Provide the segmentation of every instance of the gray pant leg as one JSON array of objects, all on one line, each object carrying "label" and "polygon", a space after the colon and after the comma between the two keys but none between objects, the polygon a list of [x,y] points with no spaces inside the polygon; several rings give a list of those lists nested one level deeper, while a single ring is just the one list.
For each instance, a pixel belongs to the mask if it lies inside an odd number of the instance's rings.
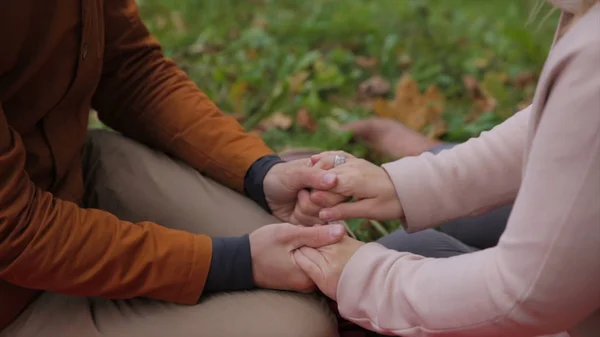
[{"label": "gray pant leg", "polygon": [[477,250],[442,232],[431,229],[408,234],[402,228],[388,235],[379,239],[378,242],[387,248],[404,252],[408,252],[419,255],[432,258],[445,258],[472,252]]},{"label": "gray pant leg", "polygon": [[477,216],[462,218],[445,223],[440,226],[441,231],[455,238],[468,245],[480,249],[484,249],[496,246],[506,227],[513,205],[508,205],[491,211],[487,213]]}]

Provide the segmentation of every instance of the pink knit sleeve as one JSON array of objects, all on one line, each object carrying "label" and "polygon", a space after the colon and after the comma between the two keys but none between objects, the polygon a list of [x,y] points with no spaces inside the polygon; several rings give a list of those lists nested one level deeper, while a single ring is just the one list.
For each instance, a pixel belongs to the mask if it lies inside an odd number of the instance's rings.
[{"label": "pink knit sleeve", "polygon": [[417,157],[409,157],[382,165],[393,181],[406,216],[407,231],[412,232],[436,226],[444,221],[472,214],[497,206],[513,202],[521,181],[521,174],[531,108],[527,107],[490,131],[438,154],[425,153]]}]

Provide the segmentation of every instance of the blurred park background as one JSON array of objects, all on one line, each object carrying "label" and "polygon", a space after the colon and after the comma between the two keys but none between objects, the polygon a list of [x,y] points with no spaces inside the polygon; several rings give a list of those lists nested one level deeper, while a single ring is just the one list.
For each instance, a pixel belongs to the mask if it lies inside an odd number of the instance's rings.
[{"label": "blurred park background", "polygon": [[[250,131],[260,134],[270,146],[279,151],[292,148],[342,149],[377,162],[386,159],[374,157],[363,144],[352,140],[352,135],[339,129],[345,123],[370,116],[393,118],[433,138],[454,141],[463,141],[493,127],[530,102],[535,89],[535,84],[551,43],[558,15],[547,6],[534,11],[537,0],[183,0],[139,0],[141,15],[149,28],[162,43],[166,55],[174,59],[223,111],[233,115]],[[361,239],[371,240],[392,230],[397,225],[357,219],[350,224]]]}]

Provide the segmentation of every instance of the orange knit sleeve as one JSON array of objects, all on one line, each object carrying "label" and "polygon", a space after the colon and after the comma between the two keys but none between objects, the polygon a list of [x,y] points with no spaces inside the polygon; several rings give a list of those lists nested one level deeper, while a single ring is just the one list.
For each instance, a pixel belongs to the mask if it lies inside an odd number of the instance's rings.
[{"label": "orange knit sleeve", "polygon": [[99,210],[83,209],[73,203],[57,199],[50,193],[40,190],[29,178],[25,170],[26,151],[20,136],[8,124],[0,101],[0,279],[24,288],[35,289],[82,296],[98,296],[116,299],[131,298],[140,296],[185,304],[195,304],[202,291],[208,272],[211,258],[212,244],[211,238],[165,228],[153,223],[133,223],[122,221],[110,213]]},{"label": "orange knit sleeve", "polygon": [[102,77],[93,100],[93,106],[99,113],[100,119],[111,127],[132,138],[179,158],[217,181],[238,191],[242,191],[244,178],[251,165],[260,158],[273,153],[259,137],[248,134],[236,120],[222,113],[216,106],[176,64],[164,56],[157,40],[152,37],[140,18],[135,0],[113,0],[104,2],[105,35],[106,33]]}]

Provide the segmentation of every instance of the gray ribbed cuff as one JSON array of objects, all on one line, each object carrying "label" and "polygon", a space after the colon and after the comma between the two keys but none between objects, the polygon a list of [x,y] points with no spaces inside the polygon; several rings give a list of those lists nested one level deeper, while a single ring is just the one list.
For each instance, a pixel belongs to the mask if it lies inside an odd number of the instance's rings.
[{"label": "gray ribbed cuff", "polygon": [[238,237],[212,238],[213,248],[210,268],[204,290],[204,292],[236,291],[251,289],[255,287],[253,277],[251,254],[250,248],[249,235]]}]

